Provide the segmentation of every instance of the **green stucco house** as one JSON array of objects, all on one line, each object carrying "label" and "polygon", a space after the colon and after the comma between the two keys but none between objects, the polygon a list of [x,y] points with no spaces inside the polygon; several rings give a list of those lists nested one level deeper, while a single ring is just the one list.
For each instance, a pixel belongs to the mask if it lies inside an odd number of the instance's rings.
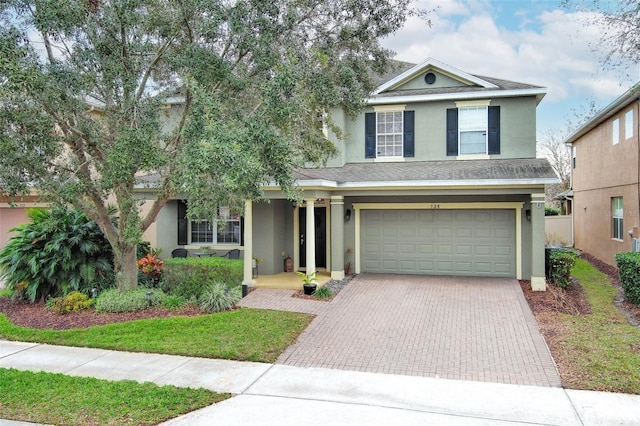
[{"label": "green stucco house", "polygon": [[235,217],[221,210],[221,227],[186,220],[187,204],[181,200],[171,200],[159,214],[149,239],[168,253],[179,247],[197,253],[204,245],[221,252],[239,248],[245,261],[245,285],[252,282],[250,259],[261,257],[260,275],[283,272],[286,257],[294,270],[327,270],[335,280],[342,278],[346,268],[355,273],[413,274],[506,277],[531,280],[533,289],[544,290],[544,186],[559,181],[547,160],[536,158],[536,108],[546,92],[543,87],[471,74],[432,59],[419,64],[399,63],[396,71],[380,78],[378,88],[367,101],[367,107],[355,121],[340,111],[331,111],[333,118],[348,135],[345,141],[328,134],[340,152],[325,167],[296,170],[295,175],[304,195],[304,202],[300,204],[288,201],[277,187],[264,187],[269,202],[246,202],[244,217]]}]

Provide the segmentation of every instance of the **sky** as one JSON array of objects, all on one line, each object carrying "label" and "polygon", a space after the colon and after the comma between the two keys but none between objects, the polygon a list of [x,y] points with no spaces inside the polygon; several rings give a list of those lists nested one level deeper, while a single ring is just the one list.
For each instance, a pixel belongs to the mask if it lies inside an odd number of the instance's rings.
[{"label": "sky", "polygon": [[537,108],[538,140],[552,134],[567,133],[571,123],[577,123],[576,114],[583,116],[589,112],[591,102],[599,110],[607,106],[640,80],[640,64],[616,68],[602,66],[603,53],[600,28],[594,22],[595,11],[576,11],[562,7],[559,0],[414,0],[414,7],[425,10],[435,10],[428,14],[431,26],[418,17],[410,18],[401,31],[383,41],[384,46],[396,52],[395,59],[418,64],[430,57],[471,74],[498,78],[542,86],[547,89],[547,94]]}]

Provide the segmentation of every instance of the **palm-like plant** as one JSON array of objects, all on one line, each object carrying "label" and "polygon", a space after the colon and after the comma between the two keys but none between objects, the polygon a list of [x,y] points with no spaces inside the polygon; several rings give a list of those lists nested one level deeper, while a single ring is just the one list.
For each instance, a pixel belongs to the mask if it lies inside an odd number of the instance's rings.
[{"label": "palm-like plant", "polygon": [[3,273],[7,286],[14,291],[14,295],[27,298],[31,301],[49,296],[65,295],[73,291],[87,292],[89,288],[96,286],[96,280],[112,278],[112,253],[110,245],[96,224],[88,219],[83,213],[69,208],[62,207],[51,210],[33,209],[28,211],[28,215],[32,222],[18,226],[12,230],[17,233],[0,252],[0,269]]}]

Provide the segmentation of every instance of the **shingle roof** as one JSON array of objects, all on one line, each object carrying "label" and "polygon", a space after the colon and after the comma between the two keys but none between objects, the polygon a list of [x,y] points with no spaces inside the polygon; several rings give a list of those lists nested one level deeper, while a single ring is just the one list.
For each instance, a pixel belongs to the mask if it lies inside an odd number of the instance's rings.
[{"label": "shingle roof", "polygon": [[339,184],[369,182],[373,183],[385,182],[390,183],[418,181],[429,182],[447,182],[451,183],[477,181],[521,181],[525,180],[546,181],[542,183],[551,183],[558,179],[547,159],[533,159],[502,159],[457,161],[453,160],[437,161],[426,161],[349,163],[341,167],[335,167],[312,169],[301,169],[296,172],[296,177],[299,181],[312,180],[324,180],[333,181]]},{"label": "shingle roof", "polygon": [[430,95],[456,93],[475,92],[483,92],[501,90],[507,91],[508,90],[544,89],[543,87],[522,83],[475,75],[475,77],[485,80],[498,86],[498,89],[492,88],[486,88],[476,85],[464,86],[427,88],[407,90],[396,90],[384,92],[376,95],[377,98],[404,96],[411,96]]}]

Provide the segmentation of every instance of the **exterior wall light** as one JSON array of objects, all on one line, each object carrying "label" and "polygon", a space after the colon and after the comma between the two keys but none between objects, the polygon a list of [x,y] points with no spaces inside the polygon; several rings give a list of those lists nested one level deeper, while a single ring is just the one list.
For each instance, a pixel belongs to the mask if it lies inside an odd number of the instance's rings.
[{"label": "exterior wall light", "polygon": [[527,220],[530,221],[531,221],[531,211],[532,210],[529,209],[525,210],[525,215]]},{"label": "exterior wall light", "polygon": [[345,212],[345,220],[348,221],[351,219],[351,210],[349,209],[348,208]]}]

